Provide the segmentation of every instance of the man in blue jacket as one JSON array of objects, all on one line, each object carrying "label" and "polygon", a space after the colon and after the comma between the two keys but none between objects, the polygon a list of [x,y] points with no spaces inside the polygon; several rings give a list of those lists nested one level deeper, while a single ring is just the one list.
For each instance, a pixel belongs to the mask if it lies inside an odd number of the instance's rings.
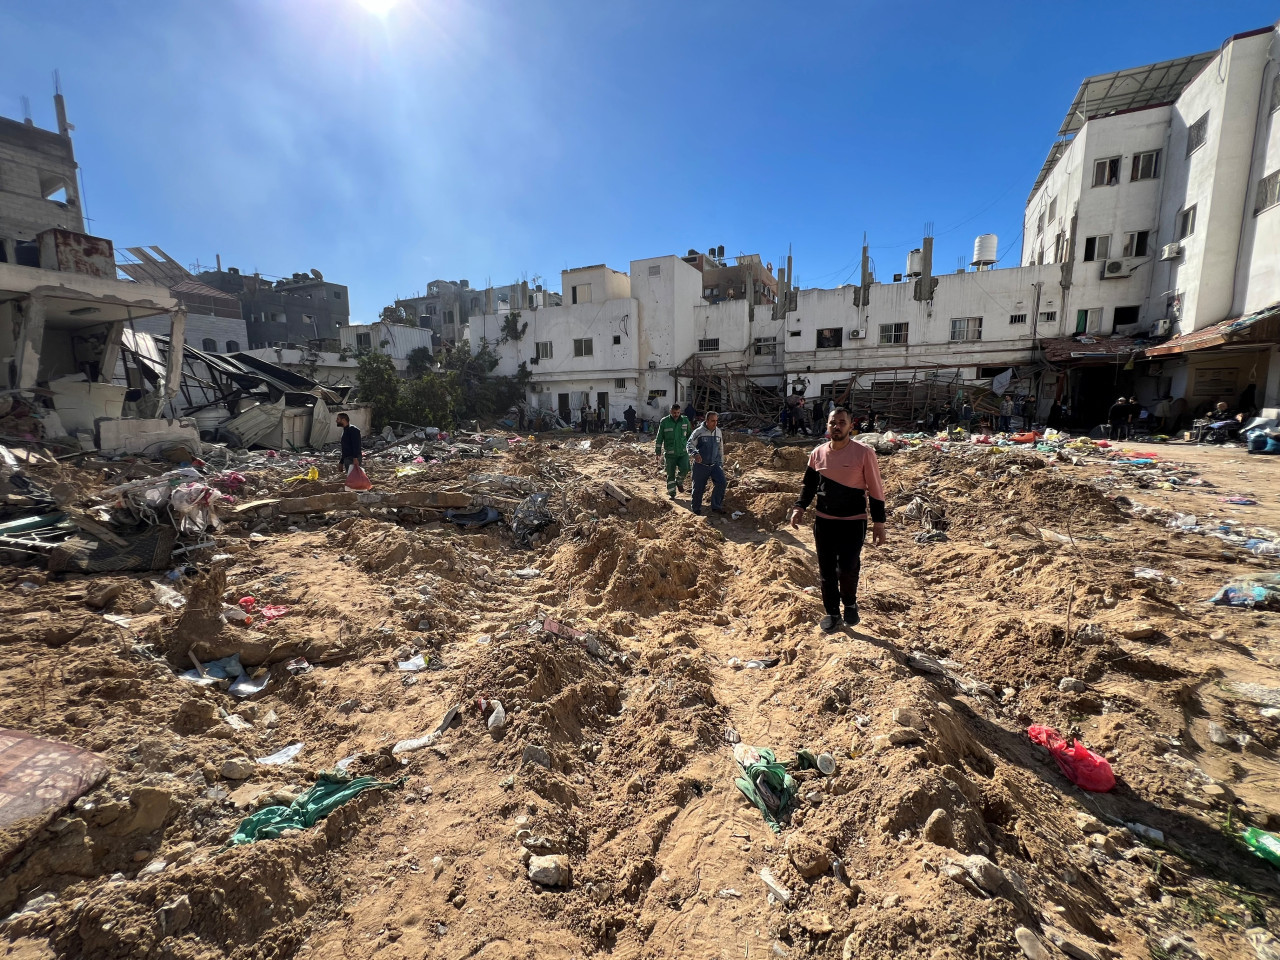
[{"label": "man in blue jacket", "polygon": [[711,511],[725,513],[723,502],[726,486],[726,480],[723,470],[723,436],[718,427],[718,412],[707,412],[704,422],[694,430],[687,443],[687,450],[693,461],[692,513],[701,515],[702,500],[708,479],[712,481]]}]

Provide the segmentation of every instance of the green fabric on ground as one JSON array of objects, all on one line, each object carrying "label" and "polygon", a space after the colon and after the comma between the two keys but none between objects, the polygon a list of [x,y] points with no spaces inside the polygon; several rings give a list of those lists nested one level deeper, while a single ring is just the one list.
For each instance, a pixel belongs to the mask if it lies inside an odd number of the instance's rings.
[{"label": "green fabric on ground", "polygon": [[241,823],[229,842],[230,846],[245,844],[258,840],[278,838],[285,829],[303,829],[311,826],[335,810],[369,789],[396,789],[404,783],[404,779],[392,781],[381,781],[374,777],[351,778],[341,774],[323,773],[316,784],[289,806],[271,806],[256,812]]},{"label": "green fabric on ground", "polygon": [[[781,833],[781,826],[778,817],[794,797],[798,788],[795,780],[787,773],[784,765],[777,761],[773,749],[760,747],[757,752],[761,761],[745,765],[738,763],[745,776],[735,779],[735,785],[760,811],[775,833]],[[770,807],[758,787],[761,780],[779,801],[776,809]]]}]

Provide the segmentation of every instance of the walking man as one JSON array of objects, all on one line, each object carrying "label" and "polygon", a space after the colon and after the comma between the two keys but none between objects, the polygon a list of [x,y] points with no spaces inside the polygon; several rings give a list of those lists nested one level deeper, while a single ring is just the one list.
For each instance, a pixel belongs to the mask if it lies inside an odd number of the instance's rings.
[{"label": "walking man", "polygon": [[686,446],[692,431],[688,418],[682,415],[680,405],[676,403],[670,407],[670,415],[662,418],[658,424],[655,445],[655,453],[662,464],[665,448],[665,465],[667,490],[669,499],[675,500],[677,491],[684,493],[684,483],[690,472],[690,458]]},{"label": "walking man", "polygon": [[1013,412],[1013,401],[1011,395],[1005,395],[1002,399],[1000,405],[1000,431],[1006,433],[1010,432],[1011,428]]},{"label": "walking man", "polygon": [[[811,453],[804,478],[802,492],[795,504],[790,520],[791,526],[797,530],[805,511],[816,495],[817,503],[814,538],[818,561],[825,614],[819,626],[828,633],[838,630],[843,622],[853,626],[859,622],[857,594],[861,552],[867,531],[869,506],[874,544],[879,545],[886,543],[884,490],[875,453],[870,447],[851,439],[851,418],[847,410],[839,406],[828,418],[828,440]],[[842,619],[841,600],[845,605]]]},{"label": "walking man", "polygon": [[337,425],[342,428],[340,444],[340,465],[344,474],[349,473],[353,465],[360,465],[362,459],[361,440],[361,433],[359,429],[351,424],[347,413],[339,413],[336,418]]},{"label": "walking man", "polygon": [[1032,429],[1036,408],[1036,401],[1035,397],[1031,395],[1027,395],[1023,400],[1021,406],[1021,413],[1023,424],[1023,431],[1027,432]]},{"label": "walking man", "polygon": [[723,470],[723,437],[718,425],[718,412],[708,412],[703,423],[692,432],[686,446],[687,452],[693,459],[692,512],[696,515],[701,515],[702,500],[708,479],[712,481],[711,511],[718,513],[725,513],[723,502],[726,486],[726,480]]},{"label": "walking man", "polygon": [[1108,437],[1111,442],[1121,441],[1129,415],[1128,402],[1126,398],[1121,395],[1108,411],[1109,432]]}]

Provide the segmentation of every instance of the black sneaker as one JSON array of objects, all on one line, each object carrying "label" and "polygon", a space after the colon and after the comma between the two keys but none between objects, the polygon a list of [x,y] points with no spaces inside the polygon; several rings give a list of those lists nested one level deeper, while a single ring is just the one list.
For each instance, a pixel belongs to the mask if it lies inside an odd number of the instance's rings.
[{"label": "black sneaker", "polygon": [[683,481],[678,481],[677,486],[677,490],[682,494],[685,492],[684,483]]},{"label": "black sneaker", "polygon": [[844,622],[850,626],[856,626],[860,621],[860,615],[856,604],[854,607],[845,607]]},{"label": "black sneaker", "polygon": [[672,492],[670,493],[669,494],[669,499],[674,501],[676,498],[676,493]]},{"label": "black sneaker", "polygon": [[726,514],[729,512],[725,508],[721,507],[711,507],[712,511],[719,514]]},{"label": "black sneaker", "polygon": [[820,624],[820,628],[827,633],[833,633],[840,629],[842,622],[840,617],[828,614],[821,619]]}]

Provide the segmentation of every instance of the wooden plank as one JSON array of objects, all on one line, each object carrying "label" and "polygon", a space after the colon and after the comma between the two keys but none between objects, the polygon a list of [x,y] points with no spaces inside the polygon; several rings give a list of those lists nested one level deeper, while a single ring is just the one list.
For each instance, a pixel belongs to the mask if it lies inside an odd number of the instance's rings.
[{"label": "wooden plank", "polygon": [[128,541],[104,527],[78,511],[72,510],[66,510],[67,516],[79,529],[108,544],[122,548],[128,546]]}]

